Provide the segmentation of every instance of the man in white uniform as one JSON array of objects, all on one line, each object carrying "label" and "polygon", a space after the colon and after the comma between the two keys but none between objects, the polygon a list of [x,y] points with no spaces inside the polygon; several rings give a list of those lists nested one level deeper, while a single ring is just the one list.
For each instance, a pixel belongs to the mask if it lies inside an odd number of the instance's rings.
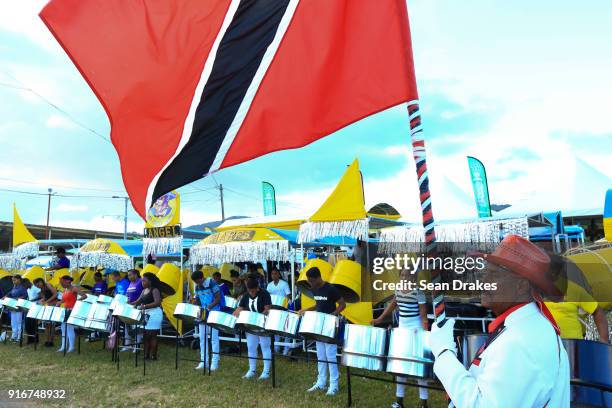
[{"label": "man in white uniform", "polygon": [[[272,295],[280,296],[290,301],[291,291],[288,284],[285,280],[280,279],[280,274],[279,270],[275,266],[271,270],[271,275],[272,281],[268,283],[266,290]],[[275,336],[275,343],[281,342],[288,342],[289,340],[285,338],[279,336]],[[289,347],[285,345],[283,352],[284,356],[289,353]],[[280,346],[275,345],[274,350],[277,354],[280,350]]]},{"label": "man in white uniform", "polygon": [[484,282],[497,283],[497,290],[482,293],[482,305],[490,308],[497,317],[489,327],[489,337],[467,370],[457,358],[457,348],[453,338],[454,319],[450,319],[441,327],[434,323],[430,337],[430,345],[435,358],[434,371],[451,399],[450,407],[467,408],[484,407],[488,408],[505,407],[511,408],[534,407],[570,407],[570,381],[568,357],[558,334],[558,329],[550,313],[542,301],[540,293],[550,296],[559,296],[560,292],[548,277],[550,260],[545,252],[524,238],[514,235],[506,237],[492,254],[485,256],[487,264]]}]

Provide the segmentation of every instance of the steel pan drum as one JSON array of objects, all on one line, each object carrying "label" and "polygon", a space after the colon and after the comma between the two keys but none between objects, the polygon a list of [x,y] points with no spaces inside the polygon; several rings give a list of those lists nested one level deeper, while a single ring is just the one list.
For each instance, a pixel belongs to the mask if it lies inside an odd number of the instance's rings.
[{"label": "steel pan drum", "polygon": [[226,307],[231,308],[229,309],[234,309],[238,307],[238,300],[234,298],[229,296],[225,296],[225,301]]},{"label": "steel pan drum", "polygon": [[45,306],[37,304],[32,304],[32,305],[28,311],[26,317],[32,319],[38,320],[42,320],[43,315],[45,308]]},{"label": "steel pan drum", "polygon": [[178,303],[174,311],[173,315],[178,318],[186,320],[193,321],[200,320],[201,316],[201,310],[199,306],[187,303]]},{"label": "steel pan drum", "polygon": [[66,323],[76,326],[81,327],[86,327],[85,323],[86,323],[92,304],[84,301],[77,301],[75,304],[73,309]]},{"label": "steel pan drum", "polygon": [[433,355],[429,346],[429,332],[420,329],[396,328],[391,332],[386,371],[394,374],[412,376],[423,378],[433,378]]},{"label": "steel pan drum", "polygon": [[277,295],[271,295],[271,309],[279,309],[283,310],[287,308],[287,298],[283,296]]},{"label": "steel pan drum", "polygon": [[254,334],[259,335],[265,335],[265,324],[266,318],[263,314],[255,312],[243,310],[240,313],[236,321],[235,327],[241,330]]},{"label": "steel pan drum", "polygon": [[98,303],[109,304],[113,301],[113,297],[105,295],[99,295],[97,299],[97,301]]},{"label": "steel pan drum", "polygon": [[41,319],[42,320],[59,323],[63,323],[65,319],[65,308],[56,307],[52,306],[45,306]]},{"label": "steel pan drum", "polygon": [[[581,406],[612,407],[612,346],[598,342],[586,340],[576,340],[564,339],[563,344],[568,354],[570,369],[570,378],[573,383],[572,386],[571,397],[572,403]],[[578,381],[581,385],[575,385]]]},{"label": "steel pan drum", "polygon": [[29,301],[30,300],[22,299],[18,299],[16,304],[19,310],[24,311],[28,311],[34,303]]},{"label": "steel pan drum", "polygon": [[342,354],[342,364],[346,366],[377,371],[382,371],[384,367],[386,339],[386,329],[369,326],[352,324],[345,325],[344,342]]},{"label": "steel pan drum", "polygon": [[18,309],[18,299],[8,298],[8,297],[2,300],[2,305],[7,309],[13,311],[17,311]]},{"label": "steel pan drum", "polygon": [[487,334],[474,334],[472,335],[464,336],[461,341],[460,353],[462,362],[465,367],[468,368],[470,367],[475,356],[481,346],[483,346],[488,336]]},{"label": "steel pan drum", "polygon": [[300,316],[296,313],[288,311],[282,310],[271,309],[266,319],[265,326],[265,330],[275,335],[286,337],[297,337],[297,333],[299,326]]},{"label": "steel pan drum", "polygon": [[102,331],[109,332],[109,323],[108,321],[111,314],[109,307],[109,304],[101,303],[94,303],[96,304],[91,304],[88,316],[85,323],[85,327],[94,330],[98,331]]},{"label": "steel pan drum", "polygon": [[206,320],[206,324],[210,326],[226,333],[233,334],[236,332],[235,326],[237,321],[236,317],[231,314],[219,311],[210,311],[207,316]]},{"label": "steel pan drum", "polygon": [[85,302],[94,303],[96,303],[98,298],[97,296],[90,294],[86,294],[86,299],[84,299]]},{"label": "steel pan drum", "polygon": [[313,311],[306,311],[300,322],[299,334],[306,339],[312,339],[323,342],[330,343],[337,343],[336,336],[338,328],[339,320],[337,316]]},{"label": "steel pan drum", "polygon": [[110,310],[114,310],[121,304],[125,304],[129,301],[126,295],[124,295],[118,294],[113,297],[109,307]]},{"label": "steel pan drum", "polygon": [[130,305],[126,304],[121,304],[117,306],[112,315],[116,317],[123,322],[127,324],[132,325],[141,323],[142,317],[142,311]]}]

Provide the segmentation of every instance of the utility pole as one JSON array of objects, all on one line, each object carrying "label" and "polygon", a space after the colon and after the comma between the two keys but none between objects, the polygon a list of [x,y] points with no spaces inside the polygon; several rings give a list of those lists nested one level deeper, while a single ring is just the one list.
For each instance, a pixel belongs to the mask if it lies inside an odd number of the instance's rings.
[{"label": "utility pole", "polygon": [[124,234],[123,239],[127,241],[127,231],[128,217],[127,212],[128,214],[128,203],[129,197],[126,197],[114,196],[111,198],[120,199],[120,198],[124,199]]},{"label": "utility pole", "polygon": [[49,230],[50,214],[51,202],[51,198],[53,190],[50,188],[48,188],[48,200],[47,217],[46,222],[45,237],[46,239],[50,239]]},{"label": "utility pole", "polygon": [[221,183],[219,186],[220,196],[221,208],[222,222],[226,221],[225,220],[224,204],[223,187]]}]

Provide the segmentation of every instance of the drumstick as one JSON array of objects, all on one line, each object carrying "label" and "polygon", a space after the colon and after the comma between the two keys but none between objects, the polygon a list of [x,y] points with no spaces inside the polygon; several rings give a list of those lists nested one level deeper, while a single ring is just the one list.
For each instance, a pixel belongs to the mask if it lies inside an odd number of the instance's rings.
[{"label": "drumstick", "polygon": [[[422,220],[425,236],[425,256],[436,256],[437,252],[437,244],[434,225],[434,220],[429,187],[429,182],[426,158],[426,152],[418,100],[409,101],[407,107],[409,115],[410,130],[413,155],[416,165],[416,169],[419,191],[419,196],[422,212]],[[444,293],[438,289],[433,289],[432,294],[433,309],[436,322],[439,328],[443,326],[446,320],[444,297]],[[439,270],[431,270],[431,281],[436,288],[441,280],[441,275]]]}]

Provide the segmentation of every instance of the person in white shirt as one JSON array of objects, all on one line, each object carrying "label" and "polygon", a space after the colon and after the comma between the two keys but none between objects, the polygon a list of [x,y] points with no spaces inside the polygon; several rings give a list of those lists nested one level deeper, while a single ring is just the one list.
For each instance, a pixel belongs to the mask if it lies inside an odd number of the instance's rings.
[{"label": "person in white shirt", "polygon": [[504,407],[515,408],[540,407],[557,408],[570,406],[570,377],[568,356],[563,346],[556,323],[542,300],[541,294],[557,298],[562,294],[549,276],[550,258],[544,251],[527,240],[517,235],[508,235],[491,255],[483,255],[487,262],[483,283],[496,283],[498,289],[483,292],[481,296],[482,305],[491,309],[497,317],[489,326],[489,336],[484,346],[478,351],[469,368],[465,368],[457,357],[457,347],[453,338],[454,319],[450,319],[440,326],[434,322],[429,340],[431,349],[435,358],[434,371],[450,398],[452,407],[465,408],[489,408]]},{"label": "person in white shirt", "polygon": [[[39,338],[37,328],[37,320],[26,317],[25,326],[26,335],[27,339],[26,344],[39,343]],[[27,290],[28,300],[33,303],[39,303],[41,296],[41,289],[31,283],[28,279],[24,279],[24,285]]]},{"label": "person in white shirt", "polygon": [[[288,284],[285,280],[282,280],[279,270],[275,266],[271,270],[271,278],[273,280],[269,282],[266,289],[271,295],[281,296],[285,298],[289,301],[291,294],[291,290]],[[283,342],[287,343],[291,340],[279,336],[275,336],[275,343]],[[284,348],[283,354],[288,356],[290,348],[286,345]],[[280,352],[280,346],[275,345],[274,350],[276,353]]]}]

